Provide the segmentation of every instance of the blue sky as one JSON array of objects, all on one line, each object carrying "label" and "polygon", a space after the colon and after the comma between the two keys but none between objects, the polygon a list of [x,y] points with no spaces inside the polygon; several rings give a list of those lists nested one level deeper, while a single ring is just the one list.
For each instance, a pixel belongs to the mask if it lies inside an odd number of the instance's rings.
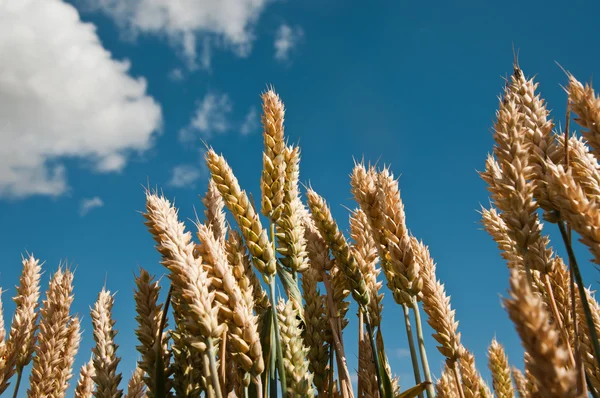
[{"label": "blue sky", "polygon": [[[566,98],[560,86],[567,81],[557,62],[585,82],[598,73],[600,55],[588,42],[599,35],[596,19],[600,6],[593,1],[537,1],[375,2],[230,0],[226,1],[109,0],[65,2],[61,0],[10,0],[0,3],[0,189],[0,221],[4,229],[0,243],[0,276],[7,323],[14,307],[9,299],[19,278],[21,253],[28,251],[45,261],[44,287],[61,260],[76,266],[74,311],[83,315],[84,335],[75,370],[89,358],[93,341],[89,309],[103,285],[117,294],[115,308],[123,376],[127,380],[136,364],[133,277],[139,265],[160,276],[164,273],[140,213],[144,207],[143,185],[161,188],[179,206],[181,219],[191,219],[208,182],[202,160],[203,140],[225,155],[244,188],[258,197],[262,143],[259,116],[261,91],[272,84],[287,106],[286,136],[302,148],[301,178],[327,199],[342,228],[347,229],[348,211],[343,207],[355,207],[349,191],[349,179],[354,157],[389,164],[400,180],[410,230],[429,245],[458,317],[465,345],[474,352],[480,369],[487,376],[486,348],[494,335],[505,345],[512,363],[522,366],[521,346],[500,302],[507,289],[507,271],[492,240],[481,228],[477,208],[489,202],[484,183],[477,175],[493,145],[490,130],[504,76],[512,72],[513,46],[519,50],[519,61],[527,76],[535,75],[557,122],[563,123]],[[383,330],[392,368],[405,388],[413,384],[400,308],[387,295],[385,300]],[[345,333],[350,368],[356,368],[356,324],[352,322]],[[433,372],[438,375],[443,363],[430,340],[428,348]],[[594,287],[597,275],[590,264],[584,275]]]}]

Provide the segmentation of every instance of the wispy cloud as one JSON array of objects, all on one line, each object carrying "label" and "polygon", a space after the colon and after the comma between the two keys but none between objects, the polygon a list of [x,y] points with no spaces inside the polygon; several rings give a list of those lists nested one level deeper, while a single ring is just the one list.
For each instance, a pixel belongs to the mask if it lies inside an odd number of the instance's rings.
[{"label": "wispy cloud", "polygon": [[274,44],[275,50],[275,59],[281,62],[288,61],[291,53],[303,37],[304,33],[301,27],[292,27],[286,24],[282,24],[277,31]]},{"label": "wispy cloud", "polygon": [[255,131],[259,128],[259,116],[256,107],[252,106],[247,113],[242,124],[240,128],[240,133],[243,135],[247,135]]},{"label": "wispy cloud", "polygon": [[232,111],[232,104],[227,94],[208,93],[198,105],[194,115],[188,126],[180,131],[179,137],[182,142],[191,142],[195,141],[197,134],[202,138],[208,138],[213,134],[224,133],[230,129],[229,117]]},{"label": "wispy cloud", "polygon": [[394,354],[397,358],[401,359],[406,358],[410,356],[410,352],[408,349],[404,348],[397,348],[394,350]]},{"label": "wispy cloud", "polygon": [[178,188],[193,188],[198,180],[206,174],[206,170],[194,165],[187,164],[185,165],[179,165],[173,168],[172,173],[171,179],[169,180],[168,185]]},{"label": "wispy cloud", "polygon": [[[119,27],[131,36],[141,33],[167,37],[187,61],[188,66],[196,67],[199,59],[201,66],[210,65],[210,44],[204,39],[213,39],[223,43],[222,47],[233,51],[237,56],[245,56],[249,54],[255,37],[254,28],[268,1],[264,0],[193,1],[186,1],[183,7],[181,1],[165,0],[86,0],[91,6],[101,10],[114,19]],[[198,55],[198,42],[202,43],[203,51]]]},{"label": "wispy cloud", "polygon": [[168,76],[170,80],[175,81],[182,81],[184,78],[185,77],[182,69],[180,68],[175,68],[170,71]]},{"label": "wispy cloud", "polygon": [[99,208],[104,206],[104,202],[101,198],[96,196],[96,197],[89,198],[85,198],[81,201],[79,213],[82,217],[86,215],[92,210],[96,208]]}]

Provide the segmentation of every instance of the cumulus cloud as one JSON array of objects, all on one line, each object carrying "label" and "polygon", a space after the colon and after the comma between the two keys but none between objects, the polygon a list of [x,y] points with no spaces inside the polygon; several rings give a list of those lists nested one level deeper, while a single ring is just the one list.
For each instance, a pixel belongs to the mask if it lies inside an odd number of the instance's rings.
[{"label": "cumulus cloud", "polygon": [[38,194],[57,196],[68,190],[66,169],[61,161],[67,158],[85,160],[87,166],[100,172],[120,171],[125,165],[131,151],[144,151],[150,147],[161,123],[161,108],[146,92],[145,79],[128,76],[129,62],[114,60],[108,51],[104,49],[96,33],[95,25],[81,22],[77,9],[61,0],[20,0],[0,2],[0,58],[2,62],[0,69],[0,196],[23,197]]},{"label": "cumulus cloud", "polygon": [[301,27],[291,27],[286,24],[282,24],[277,31],[274,44],[275,50],[275,59],[279,61],[288,61],[291,51],[298,45],[304,34]]},{"label": "cumulus cloud", "polygon": [[230,128],[229,116],[232,112],[232,104],[227,94],[208,93],[198,104],[196,111],[188,126],[180,131],[179,137],[182,142],[191,142],[195,141],[196,137],[207,138],[214,134],[226,133]]},{"label": "cumulus cloud", "polygon": [[171,186],[179,188],[194,187],[196,182],[203,176],[207,173],[205,170],[193,165],[179,165],[173,168],[171,178],[168,184]]},{"label": "cumulus cloud", "polygon": [[81,201],[79,215],[84,216],[89,213],[93,209],[102,207],[104,204],[103,200],[99,197],[95,196],[97,197],[90,198],[86,198]]},{"label": "cumulus cloud", "polygon": [[259,118],[257,109],[253,105],[249,110],[244,119],[240,128],[240,133],[243,135],[247,135],[257,130],[259,126]]},{"label": "cumulus cloud", "polygon": [[[134,33],[142,33],[160,35],[166,35],[179,49],[186,57],[191,66],[195,65],[198,57],[197,42],[201,38],[204,51],[211,45],[202,39],[206,37],[211,37],[233,49],[236,54],[244,56],[250,52],[254,37],[253,28],[266,5],[268,0],[111,0],[89,0],[90,4],[102,10],[116,21],[122,27]],[[206,53],[203,53],[201,62],[206,65]]]}]

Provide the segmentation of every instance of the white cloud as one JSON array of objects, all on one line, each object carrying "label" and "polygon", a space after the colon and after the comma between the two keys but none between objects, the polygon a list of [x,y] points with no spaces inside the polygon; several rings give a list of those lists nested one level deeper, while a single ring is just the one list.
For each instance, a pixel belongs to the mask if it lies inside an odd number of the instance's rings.
[{"label": "white cloud", "polygon": [[76,9],[61,0],[0,1],[0,148],[0,196],[21,197],[38,194],[59,196],[68,189],[66,171],[60,160],[67,158],[84,159],[87,165],[100,172],[119,171],[125,166],[130,151],[144,151],[152,145],[153,137],[162,122],[160,106],[146,94],[146,83],[144,79],[134,79],[128,75],[129,62],[114,60],[98,39],[94,25],[82,22]]},{"label": "white cloud", "polygon": [[303,37],[304,33],[301,27],[297,27],[293,28],[286,24],[282,24],[279,28],[276,34],[274,45],[275,49],[275,59],[279,61],[286,61],[289,59],[290,53],[299,43]]},{"label": "white cloud", "polygon": [[212,135],[227,132],[230,128],[230,123],[228,119],[232,111],[232,104],[227,94],[222,94],[208,93],[198,105],[195,114],[187,127],[181,130],[179,134],[180,140],[184,142],[193,142],[198,134],[203,138],[208,138]]},{"label": "white cloud", "polygon": [[105,205],[102,199],[96,196],[97,197],[90,198],[86,198],[81,201],[79,215],[84,216],[89,213],[92,209],[99,208]]},{"label": "white cloud", "polygon": [[114,19],[122,27],[136,33],[144,33],[160,35],[166,35],[183,53],[192,67],[195,63],[197,56],[197,37],[213,37],[222,42],[226,46],[232,48],[237,55],[244,56],[250,52],[252,43],[254,39],[253,29],[268,0],[87,0],[91,5],[102,10]]},{"label": "white cloud", "polygon": [[249,110],[245,117],[243,122],[240,128],[240,133],[243,135],[247,135],[257,130],[259,126],[259,116],[256,107],[252,106]]},{"label": "white cloud", "polygon": [[172,176],[168,184],[175,187],[179,188],[190,187],[194,187],[197,180],[204,176],[207,172],[205,170],[200,168],[193,165],[180,165],[173,168],[172,172]]}]

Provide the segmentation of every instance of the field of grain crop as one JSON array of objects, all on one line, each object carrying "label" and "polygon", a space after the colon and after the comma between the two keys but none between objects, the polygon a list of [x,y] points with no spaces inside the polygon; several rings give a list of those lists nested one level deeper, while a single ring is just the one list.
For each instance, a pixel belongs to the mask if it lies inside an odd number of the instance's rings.
[{"label": "field of grain crop", "polygon": [[[479,209],[482,223],[510,270],[509,291],[501,301],[522,342],[525,358],[508,358],[496,336],[489,336],[488,358],[475,358],[460,333],[458,319],[426,243],[410,233],[411,208],[404,209],[400,184],[386,163],[389,159],[356,162],[350,173],[350,192],[356,203],[350,215],[350,233],[341,230],[326,199],[303,181],[299,169],[301,150],[284,136],[284,102],[272,88],[262,93],[263,161],[259,199],[251,198],[218,148],[208,147],[205,155],[210,181],[195,222],[185,226],[174,203],[157,189],[146,188],[143,221],[155,241],[168,282],[162,284],[142,267],[136,276],[134,297],[118,296],[118,300],[135,300],[139,361],[131,380],[123,379],[112,311],[116,297],[103,288],[90,312],[95,343],[89,362],[80,369],[72,369],[81,338],[81,318],[71,313],[75,272],[65,265],[53,274],[47,287],[39,285],[44,267],[40,259],[26,254],[15,297],[16,313],[3,316],[12,319],[7,331],[0,323],[0,393],[16,396],[21,388],[30,397],[65,397],[70,385],[76,384],[75,397],[131,397],[268,397],[489,398],[538,397],[551,398],[600,396],[600,307],[581,275],[581,268],[595,266],[576,256],[571,240],[578,239],[588,248],[595,264],[600,264],[600,102],[591,87],[567,74],[568,115],[551,117],[545,102],[537,92],[537,84],[516,65],[502,90],[492,129],[495,143],[487,157],[481,153],[481,176],[490,192],[490,206]],[[393,336],[407,339],[414,378],[406,389],[390,366],[380,323],[387,316],[402,317],[407,327]],[[440,378],[433,378],[428,354],[437,349],[446,358]],[[346,360],[349,346],[359,346],[356,389]],[[548,235],[553,229],[560,233],[567,257],[562,259],[550,245]],[[350,341],[343,335],[350,317],[358,317],[358,341]],[[437,346],[425,346],[425,321],[432,328]],[[480,373],[487,361],[493,383],[486,383]],[[383,307],[383,294],[392,296],[395,305]],[[348,311],[351,299],[358,306],[357,314]],[[524,361],[524,373],[513,365]],[[569,129],[577,123],[578,135]]]}]

